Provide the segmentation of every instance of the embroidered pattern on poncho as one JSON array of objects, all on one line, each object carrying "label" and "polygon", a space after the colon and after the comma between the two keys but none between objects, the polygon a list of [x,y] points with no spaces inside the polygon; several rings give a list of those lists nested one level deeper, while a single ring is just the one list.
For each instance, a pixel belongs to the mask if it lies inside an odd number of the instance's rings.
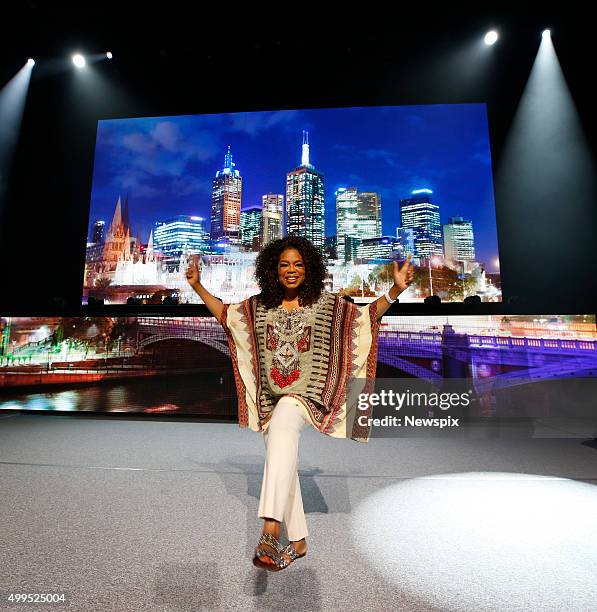
[{"label": "embroidered pattern on poncho", "polygon": [[278,329],[273,325],[267,323],[267,340],[266,345],[267,349],[273,352],[272,363],[270,370],[270,376],[277,386],[281,388],[287,387],[299,379],[301,371],[299,354],[310,350],[311,340],[311,326],[301,328],[297,339],[291,327],[291,317],[288,317],[287,326],[283,329]]},{"label": "embroidered pattern on poncho", "polygon": [[313,426],[323,433],[335,437],[349,437],[357,441],[368,442],[371,428],[359,422],[358,416],[366,417],[369,413],[356,410],[358,393],[372,392],[376,373],[378,324],[375,302],[362,306],[358,306],[324,290],[316,308],[302,309],[305,322],[300,334],[281,339],[274,329],[276,316],[275,309],[267,310],[256,295],[238,304],[225,305],[220,320],[226,332],[230,349],[238,396],[239,425],[258,431],[266,429],[277,402],[282,395],[291,395],[301,401],[309,411]]},{"label": "embroidered pattern on poncho", "polygon": [[316,311],[325,302],[326,296],[322,295],[318,302],[309,306],[297,308],[289,311],[281,305],[276,308],[267,311],[265,324],[266,342],[265,367],[269,386],[272,393],[278,395],[284,388],[287,392],[290,387],[296,387],[295,383],[303,376],[308,375],[310,369],[308,361],[309,356],[303,355],[311,351],[312,343],[312,330]]}]

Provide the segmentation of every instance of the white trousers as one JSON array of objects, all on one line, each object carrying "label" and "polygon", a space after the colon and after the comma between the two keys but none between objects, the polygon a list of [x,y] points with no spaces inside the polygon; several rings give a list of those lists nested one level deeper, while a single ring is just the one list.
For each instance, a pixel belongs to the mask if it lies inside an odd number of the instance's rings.
[{"label": "white trousers", "polygon": [[258,513],[258,517],[284,521],[289,542],[300,540],[308,535],[304,513],[297,467],[298,463],[298,447],[300,434],[303,427],[311,422],[307,409],[301,402],[290,396],[283,396],[278,400],[266,429],[263,433],[266,450],[266,457]]}]

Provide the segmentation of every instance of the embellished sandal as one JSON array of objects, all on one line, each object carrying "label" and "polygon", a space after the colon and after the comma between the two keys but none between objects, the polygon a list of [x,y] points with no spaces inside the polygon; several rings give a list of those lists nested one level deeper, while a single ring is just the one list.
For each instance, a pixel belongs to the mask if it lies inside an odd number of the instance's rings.
[{"label": "embellished sandal", "polygon": [[[292,543],[290,543],[280,551],[280,563],[274,571],[278,571],[284,569],[289,565],[296,560],[306,556],[306,552],[299,554],[296,550]],[[290,561],[289,561],[281,555],[286,555],[290,557]]]},{"label": "embellished sandal", "polygon": [[[282,546],[272,534],[265,532],[263,532],[255,551],[255,554],[253,558],[253,564],[257,567],[269,570],[270,571],[276,571],[281,568],[280,565],[283,560],[280,555],[282,551]],[[269,558],[274,563],[266,563],[261,560],[265,557]]]}]

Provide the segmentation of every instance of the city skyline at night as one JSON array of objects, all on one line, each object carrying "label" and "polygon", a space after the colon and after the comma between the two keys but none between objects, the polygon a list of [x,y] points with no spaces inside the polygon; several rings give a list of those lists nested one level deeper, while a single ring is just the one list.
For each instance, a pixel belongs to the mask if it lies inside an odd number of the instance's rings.
[{"label": "city skyline at night", "polygon": [[452,217],[464,217],[473,223],[477,259],[491,272],[499,271],[496,224],[486,108],[484,104],[443,105],[301,110],[109,120],[100,121],[98,125],[88,238],[96,221],[110,222],[118,195],[129,196],[131,225],[145,243],[155,223],[179,215],[195,215],[210,219],[213,182],[229,146],[243,181],[242,210],[261,205],[263,194],[286,194],[286,174],[301,165],[302,130],[309,131],[311,163],[325,176],[325,235],[334,235],[336,228],[335,192],[341,188],[355,187],[360,191],[380,193],[382,205],[382,235],[393,235],[400,224],[400,200],[408,197],[414,189],[430,188],[440,208],[442,226]]}]

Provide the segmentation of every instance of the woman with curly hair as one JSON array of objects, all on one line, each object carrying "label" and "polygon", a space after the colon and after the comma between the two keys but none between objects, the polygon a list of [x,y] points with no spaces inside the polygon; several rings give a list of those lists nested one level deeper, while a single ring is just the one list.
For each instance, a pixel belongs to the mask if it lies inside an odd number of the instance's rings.
[{"label": "woman with curly hair", "polygon": [[[258,514],[265,522],[253,559],[255,566],[278,572],[306,554],[308,533],[304,514],[297,468],[299,434],[305,425],[311,425],[327,436],[369,442],[370,428],[361,424],[356,417],[358,394],[372,392],[376,372],[378,327],[380,318],[412,281],[413,275],[409,256],[402,268],[394,261],[394,285],[384,296],[364,306],[359,306],[323,289],[326,268],[319,251],[307,238],[290,235],[267,244],[257,257],[255,276],[262,292],[236,304],[223,304],[201,285],[197,257],[185,273],[188,281],[223,327],[228,337],[238,397],[239,426],[263,432],[266,454]],[[288,544],[283,546],[279,543],[281,522],[285,522]]]}]

